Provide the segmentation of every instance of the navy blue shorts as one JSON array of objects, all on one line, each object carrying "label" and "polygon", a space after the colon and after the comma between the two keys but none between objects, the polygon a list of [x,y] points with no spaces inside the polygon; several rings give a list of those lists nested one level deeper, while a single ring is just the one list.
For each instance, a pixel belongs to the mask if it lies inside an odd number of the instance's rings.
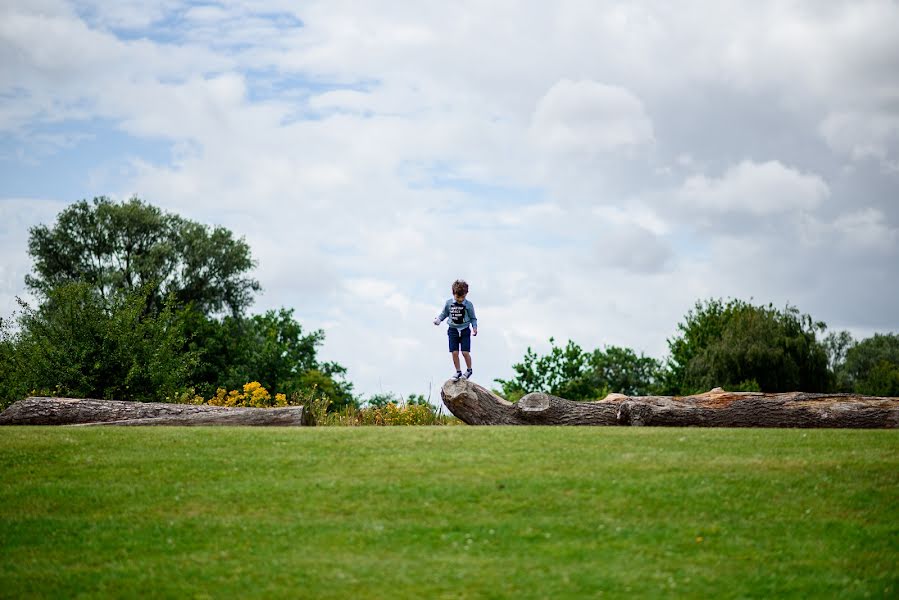
[{"label": "navy blue shorts", "polygon": [[469,327],[467,327],[461,331],[454,327],[448,327],[449,351],[452,352],[459,351],[460,347],[463,352],[470,352],[471,344],[471,331]]}]

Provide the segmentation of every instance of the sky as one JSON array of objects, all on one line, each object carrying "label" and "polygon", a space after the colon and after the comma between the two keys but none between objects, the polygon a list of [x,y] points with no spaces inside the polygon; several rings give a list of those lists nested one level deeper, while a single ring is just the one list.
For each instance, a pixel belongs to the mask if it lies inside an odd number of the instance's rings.
[{"label": "sky", "polygon": [[538,1],[376,2],[258,0],[247,2],[1,0],[0,16],[0,314],[11,315],[17,296],[28,298],[28,228],[48,224],[71,202],[103,195],[122,201],[133,196],[189,219],[226,227],[247,240],[257,264],[253,274],[264,286],[251,311],[290,307],[305,329],[326,332],[319,358],[344,364],[357,393],[422,394],[438,400],[440,386],[452,373],[445,328],[432,325],[456,278],[467,279],[480,324],[473,346],[474,380],[492,387],[495,378],[509,378],[528,347],[547,352],[550,337],[592,349],[616,344],[662,359],[679,323],[699,299],[737,298],[759,304],[789,305],[857,338],[899,330],[899,5],[888,0],[669,2]]}]

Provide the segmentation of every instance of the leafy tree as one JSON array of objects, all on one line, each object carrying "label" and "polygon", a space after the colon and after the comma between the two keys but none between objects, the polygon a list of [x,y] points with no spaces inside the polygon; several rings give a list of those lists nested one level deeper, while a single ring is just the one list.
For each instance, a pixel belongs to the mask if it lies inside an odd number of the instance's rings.
[{"label": "leafy tree", "polygon": [[827,353],[828,365],[832,378],[832,386],[835,390],[842,391],[852,391],[851,383],[846,380],[845,360],[848,350],[854,346],[856,342],[848,331],[842,331],[838,332],[829,332],[822,342]]},{"label": "leafy tree", "polygon": [[640,395],[651,395],[657,392],[658,383],[662,375],[661,362],[654,358],[636,354],[632,349],[613,346],[607,346],[604,350],[596,349],[591,356],[589,376],[594,382],[593,389],[605,388],[612,392],[635,396]]},{"label": "leafy tree", "polygon": [[77,281],[87,283],[96,290],[102,300],[109,301],[117,295],[142,291],[146,298],[145,312],[159,312],[169,297],[179,306],[191,305],[205,315],[228,311],[234,315],[241,314],[252,302],[252,294],[260,289],[259,282],[244,275],[254,265],[248,245],[243,239],[234,239],[230,231],[221,227],[211,228],[164,212],[135,198],[118,204],[103,196],[90,202],[83,200],[68,207],[59,214],[53,227],[39,225],[30,229],[29,253],[34,260],[34,274],[26,276],[26,284],[33,290],[45,296],[60,285]]},{"label": "leafy tree", "polygon": [[190,372],[197,359],[196,354],[183,351],[185,341],[183,324],[169,302],[156,315],[144,314],[148,293],[115,294],[103,301],[92,286],[84,283],[69,283],[50,290],[43,304],[36,309],[20,301],[22,311],[18,318],[19,330],[13,335],[4,335],[4,365],[0,369],[9,372],[16,383],[13,391],[18,398],[31,391],[39,394],[68,395],[80,397],[150,401],[173,400],[187,385]]},{"label": "leafy tree", "polygon": [[409,406],[431,406],[430,404],[423,394],[410,394],[406,399],[406,404]]},{"label": "leafy tree", "polygon": [[550,338],[551,350],[546,356],[538,356],[529,346],[522,361],[512,366],[517,375],[511,380],[496,379],[502,388],[502,395],[513,401],[530,392],[542,392],[565,397],[574,400],[583,398],[587,391],[582,389],[583,376],[589,362],[589,355],[577,344],[569,340],[565,347],[556,346],[554,338]]},{"label": "leafy tree", "polygon": [[847,352],[856,342],[848,331],[829,332],[822,342],[827,354],[828,366],[834,372],[841,368],[845,360]]},{"label": "leafy tree", "polygon": [[824,391],[828,388],[827,350],[816,338],[816,333],[824,330],[825,325],[799,313],[797,308],[789,306],[779,311],[771,305],[760,307],[738,300],[698,302],[678,327],[681,334],[669,340],[670,354],[665,384],[666,392],[676,394],[695,393],[719,386],[734,390],[742,389],[778,392],[797,390],[810,391]]},{"label": "leafy tree", "polygon": [[370,407],[377,408],[382,408],[391,403],[398,405],[402,402],[400,400],[393,392],[385,392],[374,394],[364,402]]},{"label": "leafy tree", "polygon": [[17,371],[15,357],[15,339],[13,331],[13,322],[0,316],[0,411],[13,402],[26,396],[28,391]]},{"label": "leafy tree", "polygon": [[636,354],[630,349],[613,346],[586,352],[577,344],[569,340],[565,347],[555,346],[554,338],[550,338],[551,350],[546,356],[538,356],[529,346],[522,362],[512,366],[517,375],[511,380],[496,380],[502,387],[501,395],[514,401],[531,392],[543,392],[573,400],[593,400],[601,398],[611,391],[631,395],[643,395],[651,393],[660,375],[660,363],[655,359]]},{"label": "leafy tree", "polygon": [[[269,389],[286,394],[302,394],[314,389],[329,396],[335,410],[354,402],[351,383],[345,381],[346,369],[334,362],[320,362],[315,355],[325,336],[321,330],[306,335],[291,310],[269,311],[262,315],[244,316],[260,284],[245,274],[254,265],[247,244],[222,227],[211,228],[164,212],[135,198],[119,204],[102,197],[75,203],[60,213],[53,227],[39,226],[31,229],[28,249],[34,260],[34,271],[25,281],[44,301],[40,318],[57,318],[52,310],[62,297],[68,302],[70,324],[82,322],[87,329],[76,332],[79,345],[91,338],[97,345],[124,332],[107,332],[123,309],[122,298],[127,298],[128,311],[134,310],[134,298],[141,297],[140,322],[155,323],[158,317],[177,323],[181,348],[170,344],[159,349],[187,377],[177,377],[208,398],[220,387],[235,389],[256,380]],[[133,383],[147,386],[142,392],[119,393],[118,398],[158,396],[158,384],[134,379]],[[26,337],[17,343],[0,347],[0,357],[25,347]],[[44,388],[54,380],[49,371],[41,371],[46,379],[32,379]],[[68,389],[79,390],[86,387],[67,383]],[[71,294],[80,289],[80,305]],[[31,319],[29,327],[36,327],[42,320]],[[69,287],[77,281],[81,287]]]},{"label": "leafy tree", "polygon": [[365,401],[366,405],[373,408],[382,408],[392,403],[397,406],[405,405],[408,406],[431,406],[423,394],[411,394],[405,398],[398,396],[392,392],[381,392],[373,395]]},{"label": "leafy tree", "polygon": [[849,384],[851,390],[861,394],[880,396],[899,396],[899,334],[877,334],[860,342],[847,350],[842,371],[842,380]]},{"label": "leafy tree", "polygon": [[314,388],[329,397],[335,410],[353,403],[352,384],[344,380],[346,369],[336,363],[317,361],[317,349],[324,341],[324,332],[318,329],[306,335],[301,324],[293,318],[293,309],[281,309],[247,317],[227,316],[220,320],[206,318],[193,312],[190,326],[196,333],[189,346],[202,355],[202,361],[192,377],[202,395],[211,395],[218,386],[236,390],[249,381],[258,381],[267,389],[290,395],[305,392]]}]

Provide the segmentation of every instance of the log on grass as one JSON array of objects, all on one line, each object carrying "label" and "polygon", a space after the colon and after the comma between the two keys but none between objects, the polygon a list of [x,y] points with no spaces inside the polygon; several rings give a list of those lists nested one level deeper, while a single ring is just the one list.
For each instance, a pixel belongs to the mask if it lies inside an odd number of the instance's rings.
[{"label": "log on grass", "polygon": [[309,424],[303,406],[276,408],[245,408],[198,405],[64,398],[30,397],[13,404],[0,414],[0,425],[176,425],[183,426],[206,425],[263,426],[295,426]]},{"label": "log on grass", "polygon": [[631,396],[612,394],[597,402],[577,402],[544,393],[530,393],[515,403],[509,402],[481,386],[466,380],[449,380],[443,385],[441,393],[444,403],[453,415],[469,425],[608,425],[733,427],[832,428],[899,428],[899,398],[872,397],[853,394],[832,394],[795,392],[774,394],[747,392],[728,392],[718,388],[702,394],[681,397],[673,396]]}]

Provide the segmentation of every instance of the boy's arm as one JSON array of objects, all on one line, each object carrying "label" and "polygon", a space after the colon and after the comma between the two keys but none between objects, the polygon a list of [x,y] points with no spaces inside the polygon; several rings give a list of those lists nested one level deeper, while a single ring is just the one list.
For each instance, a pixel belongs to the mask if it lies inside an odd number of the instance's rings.
[{"label": "boy's arm", "polygon": [[448,302],[444,304],[443,310],[437,315],[433,321],[434,325],[438,325],[445,319],[449,316]]},{"label": "boy's arm", "polygon": [[473,304],[469,300],[468,305],[470,320],[473,335],[477,335],[477,319],[475,311]]}]

